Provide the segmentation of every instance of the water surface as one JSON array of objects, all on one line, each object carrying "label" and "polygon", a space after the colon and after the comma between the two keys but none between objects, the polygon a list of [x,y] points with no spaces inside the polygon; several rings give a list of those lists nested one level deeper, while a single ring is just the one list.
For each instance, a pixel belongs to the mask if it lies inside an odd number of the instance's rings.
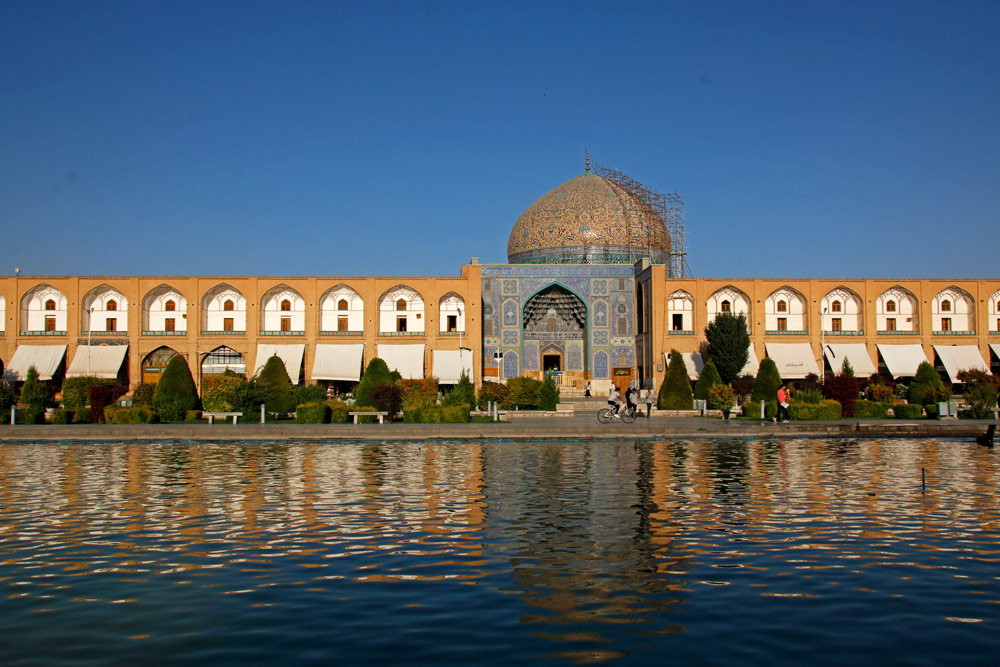
[{"label": "water surface", "polygon": [[556,442],[326,443],[128,443],[0,445],[0,656],[4,664],[128,663],[170,660],[227,663],[443,663],[510,664],[662,661],[712,663],[994,663],[1000,653],[1000,464],[996,452],[955,440],[801,440],[777,441]]}]

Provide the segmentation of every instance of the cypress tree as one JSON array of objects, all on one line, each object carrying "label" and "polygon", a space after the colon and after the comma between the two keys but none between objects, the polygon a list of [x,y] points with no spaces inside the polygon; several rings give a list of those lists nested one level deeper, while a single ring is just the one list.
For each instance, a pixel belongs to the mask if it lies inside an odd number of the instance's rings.
[{"label": "cypress tree", "polygon": [[539,391],[538,409],[542,410],[550,411],[555,410],[560,400],[560,392],[551,374],[547,374],[543,383]]},{"label": "cypress tree", "polygon": [[749,359],[750,338],[745,314],[734,315],[730,313],[719,313],[713,321],[705,328],[705,335],[708,342],[706,350],[706,357],[713,359],[722,382],[727,385],[737,378]]},{"label": "cypress tree", "polygon": [[467,405],[471,407],[475,407],[475,391],[471,381],[463,368],[459,381],[450,392],[447,393],[442,400],[442,405],[452,406],[457,405]]},{"label": "cypress tree", "polygon": [[658,396],[658,408],[670,410],[691,410],[693,406],[693,396],[684,359],[678,351],[672,349],[666,374]]},{"label": "cypress tree", "polygon": [[937,372],[930,363],[924,361],[918,367],[916,374],[910,384],[907,393],[907,401],[914,404],[929,405],[950,396]]},{"label": "cypress tree", "polygon": [[770,404],[777,404],[777,392],[781,385],[781,378],[774,361],[771,358],[767,357],[761,361],[757,376],[754,382],[751,399],[758,404],[761,399]]},{"label": "cypress tree", "polygon": [[163,421],[176,421],[184,418],[184,411],[197,409],[199,405],[197,390],[186,360],[179,354],[170,359],[157,384],[153,399],[153,407]]},{"label": "cypress tree", "polygon": [[358,406],[375,406],[373,395],[375,389],[380,385],[393,383],[393,378],[386,364],[381,358],[375,357],[369,363],[355,391],[355,401]]},{"label": "cypress tree", "polygon": [[268,412],[290,412],[295,409],[293,387],[283,362],[277,355],[273,355],[266,362],[257,378],[256,384]]},{"label": "cypress tree", "polygon": [[46,387],[38,378],[38,372],[33,365],[28,368],[25,381],[20,393],[20,402],[28,405],[26,413],[26,420],[28,424],[40,423],[44,422],[45,405],[48,399],[48,392]]},{"label": "cypress tree", "polygon": [[699,377],[694,387],[693,394],[695,399],[706,400],[709,398],[709,391],[712,386],[724,384],[716,367],[713,360],[710,357],[705,364]]}]

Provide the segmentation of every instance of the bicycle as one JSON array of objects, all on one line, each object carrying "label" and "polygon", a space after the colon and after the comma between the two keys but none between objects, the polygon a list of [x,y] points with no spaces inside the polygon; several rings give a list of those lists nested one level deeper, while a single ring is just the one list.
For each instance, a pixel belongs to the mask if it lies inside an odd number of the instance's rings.
[{"label": "bicycle", "polygon": [[[609,423],[615,419],[616,408],[609,406],[600,410],[599,411],[597,416],[599,422],[603,424]],[[630,413],[628,409],[623,409],[621,412],[617,413],[619,418],[625,423],[632,423],[634,420],[634,415]]]}]

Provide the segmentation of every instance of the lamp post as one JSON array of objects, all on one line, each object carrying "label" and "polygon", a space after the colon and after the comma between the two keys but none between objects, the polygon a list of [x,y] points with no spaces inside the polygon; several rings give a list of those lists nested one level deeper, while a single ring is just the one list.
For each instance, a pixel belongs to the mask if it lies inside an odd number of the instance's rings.
[{"label": "lamp post", "polygon": [[88,313],[87,331],[88,335],[87,344],[87,376],[90,377],[91,363],[91,337],[93,306],[91,306],[87,309]]}]

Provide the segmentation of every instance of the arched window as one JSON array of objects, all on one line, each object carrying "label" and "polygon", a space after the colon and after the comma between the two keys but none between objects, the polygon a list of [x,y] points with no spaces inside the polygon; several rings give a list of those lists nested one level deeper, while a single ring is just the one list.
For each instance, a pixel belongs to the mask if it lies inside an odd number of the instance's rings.
[{"label": "arched window", "polygon": [[831,305],[832,312],[837,313],[842,313],[842,303],[838,300],[834,300]]},{"label": "arched window", "polygon": [[788,308],[787,307],[787,302],[783,300],[779,300],[776,305],[777,309],[777,312],[783,312],[781,313],[787,312]]},{"label": "arched window", "polygon": [[720,305],[721,307],[721,312],[726,313],[731,313],[732,311],[731,303],[727,300],[723,300]]},{"label": "arched window", "polygon": [[952,308],[951,307],[951,302],[948,300],[943,300],[941,303],[941,311],[944,312],[951,312]]},{"label": "arched window", "polygon": [[45,301],[44,309],[48,311],[52,311],[56,310],[56,303],[53,299],[49,299]]},{"label": "arched window", "polygon": [[165,303],[164,308],[167,311],[175,311],[176,309],[176,305],[175,301],[171,300],[167,300]]},{"label": "arched window", "polygon": [[234,303],[232,300],[228,299],[224,302],[223,306],[223,310],[226,311],[234,311]]},{"label": "arched window", "polygon": [[340,299],[337,304],[337,310],[344,311],[349,310],[349,302],[345,299]]},{"label": "arched window", "polygon": [[112,299],[107,302],[106,306],[106,310],[109,311],[116,311],[117,309],[117,303],[116,301]]},{"label": "arched window", "polygon": [[283,311],[291,311],[291,304],[290,300],[286,299],[285,299],[281,301],[280,306],[280,310]]},{"label": "arched window", "polygon": [[400,298],[396,302],[396,311],[405,311],[407,308],[407,304],[405,299]]},{"label": "arched window", "polygon": [[894,300],[887,300],[885,306],[886,312],[896,312],[896,304]]}]

